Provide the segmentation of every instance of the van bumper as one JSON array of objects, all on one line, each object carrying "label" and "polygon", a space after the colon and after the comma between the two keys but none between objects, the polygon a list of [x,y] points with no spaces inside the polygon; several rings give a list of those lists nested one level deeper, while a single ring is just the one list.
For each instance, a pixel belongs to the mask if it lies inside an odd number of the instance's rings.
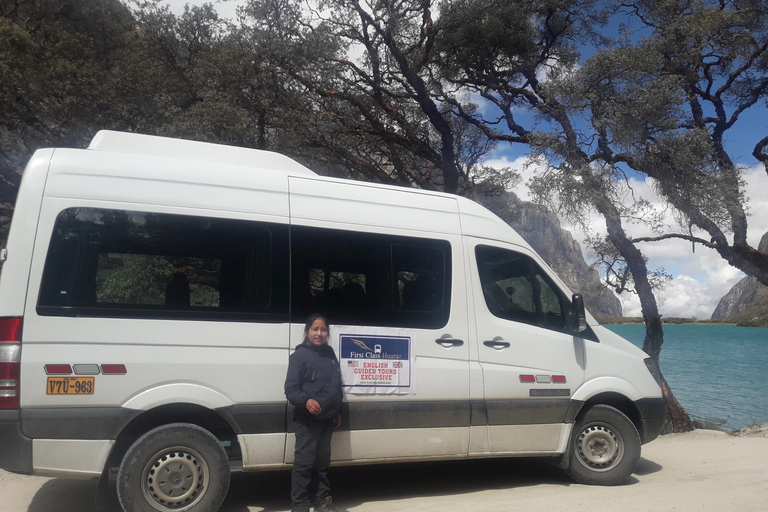
[{"label": "van bumper", "polygon": [[0,453],[0,468],[12,472],[26,474],[33,474],[32,451],[32,439],[24,436],[21,430],[21,414],[20,410],[0,410]]},{"label": "van bumper", "polygon": [[667,405],[663,398],[649,398],[645,399],[641,399],[635,402],[640,413],[641,421],[641,443],[645,444],[654,440],[659,436],[666,420]]}]

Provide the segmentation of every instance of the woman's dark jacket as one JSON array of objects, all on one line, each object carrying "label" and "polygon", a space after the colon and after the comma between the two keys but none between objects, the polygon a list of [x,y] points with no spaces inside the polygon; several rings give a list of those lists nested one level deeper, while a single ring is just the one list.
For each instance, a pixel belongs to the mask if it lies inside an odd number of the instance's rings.
[{"label": "woman's dark jacket", "polygon": [[[287,374],[284,388],[286,397],[294,407],[294,417],[298,420],[313,418],[321,420],[336,418],[340,413],[343,395],[339,363],[332,347],[326,343],[318,347],[305,342],[298,346],[290,356]],[[315,416],[307,411],[306,404],[310,398],[314,399],[319,403],[322,410],[320,414]]]}]

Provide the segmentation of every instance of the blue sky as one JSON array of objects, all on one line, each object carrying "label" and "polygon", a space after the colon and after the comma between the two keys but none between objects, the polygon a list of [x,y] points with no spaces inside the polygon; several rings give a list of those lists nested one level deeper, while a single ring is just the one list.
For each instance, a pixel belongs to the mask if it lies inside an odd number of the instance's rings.
[{"label": "blue sky", "polygon": [[[656,291],[661,313],[666,316],[709,318],[721,297],[744,276],[739,271],[729,265],[714,251],[701,247],[692,252],[690,243],[672,240],[641,245],[641,249],[648,258],[650,268],[662,267],[674,277],[663,290]],[[765,110],[761,109],[746,113],[729,134],[728,147],[734,159],[743,165],[752,167],[744,174],[747,182],[746,192],[750,202],[749,233],[749,242],[756,247],[762,235],[768,231],[768,175],[751,154],[753,144],[768,132]],[[535,166],[524,169],[526,150],[523,146],[511,146],[498,151],[487,163],[494,166],[508,166],[519,170],[527,179],[535,172]],[[620,296],[625,316],[640,316],[639,302],[633,294]],[[661,209],[662,204],[651,190],[650,183],[639,179],[634,181],[633,188]],[[222,17],[234,18],[237,5],[244,0],[213,2]],[[197,5],[208,3],[201,0],[165,0],[174,13],[181,14],[186,3]],[[641,225],[627,225],[626,229],[631,236],[641,236],[651,234]],[[602,218],[590,219],[590,224],[597,232],[605,232]],[[584,237],[578,228],[564,223],[563,227],[570,230],[576,239],[581,242]],[[513,190],[523,199],[527,199],[527,188],[525,182]],[[670,230],[674,229],[670,218]],[[585,252],[588,262],[591,257]]]}]

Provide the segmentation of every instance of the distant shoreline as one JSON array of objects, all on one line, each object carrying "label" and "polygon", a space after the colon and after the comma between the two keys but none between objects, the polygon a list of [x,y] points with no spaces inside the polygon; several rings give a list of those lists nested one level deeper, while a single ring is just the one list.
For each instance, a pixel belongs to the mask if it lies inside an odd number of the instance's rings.
[{"label": "distant shoreline", "polygon": [[[768,327],[768,322],[762,321],[758,321],[758,319],[753,319],[756,321],[732,320],[701,320],[693,318],[662,317],[662,324],[691,324],[714,325],[721,325],[745,327]],[[601,325],[612,324],[644,324],[643,317],[595,317]]]}]

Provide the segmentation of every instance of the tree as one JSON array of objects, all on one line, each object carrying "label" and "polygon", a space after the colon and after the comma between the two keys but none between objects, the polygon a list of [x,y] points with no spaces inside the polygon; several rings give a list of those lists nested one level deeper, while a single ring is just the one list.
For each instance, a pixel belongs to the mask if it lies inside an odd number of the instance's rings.
[{"label": "tree", "polygon": [[[469,135],[471,129],[460,126],[464,120],[453,118],[434,94],[433,46],[437,35],[431,2],[360,2],[349,0],[331,0],[320,3],[318,11],[292,9],[295,34],[304,41],[303,52],[314,58],[305,64],[294,58],[283,63],[283,70],[316,98],[317,106],[325,115],[324,121],[332,130],[333,140],[323,139],[324,148],[332,150],[329,156],[352,173],[363,174],[366,179],[461,193],[470,183],[468,176],[477,160],[478,151],[482,154],[493,144],[488,142],[468,145],[456,139]],[[335,47],[326,43],[328,39],[339,42]]]},{"label": "tree", "polygon": [[[763,3],[758,1],[730,2],[665,0],[640,2],[621,7],[633,20],[634,32],[647,34],[635,43],[629,36],[589,60],[574,81],[584,109],[589,110],[600,149],[596,156],[606,163],[623,166],[652,178],[660,195],[676,210],[681,230],[641,239],[636,242],[678,238],[712,249],[732,265],[768,285],[768,255],[749,245],[747,210],[743,193],[742,169],[728,152],[727,135],[743,122],[744,112],[760,107],[768,97],[768,20]],[[768,138],[754,135],[754,156],[764,163],[768,160],[765,149]]]},{"label": "tree", "polygon": [[240,84],[231,79],[245,68],[226,43],[228,28],[210,4],[199,6],[187,6],[181,15],[173,15],[168,6],[152,1],[140,1],[132,4],[136,27],[136,37],[129,54],[120,62],[118,93],[123,102],[127,130],[159,135],[187,137],[205,141],[249,145],[255,141],[247,133],[256,133],[249,117],[232,98],[227,86],[237,91]]},{"label": "tree", "polygon": [[[595,2],[573,1],[537,2],[504,2],[496,0],[455,0],[446,5],[441,23],[451,28],[438,43],[445,80],[455,89],[468,89],[496,107],[495,115],[478,116],[470,113],[444,88],[445,101],[453,106],[455,112],[496,140],[530,145],[534,151],[546,159],[548,171],[533,186],[541,198],[558,199],[557,204],[566,215],[579,218],[587,208],[596,211],[605,219],[608,241],[629,268],[640,300],[646,325],[645,351],[657,362],[663,339],[661,319],[651,284],[645,258],[627,234],[623,226],[624,207],[615,187],[621,180],[621,170],[610,164],[600,164],[601,148],[592,143],[592,133],[583,133],[578,111],[563,99],[559,85],[569,81],[579,57],[577,43],[590,41],[599,42],[595,29],[606,18],[593,8]],[[664,381],[665,394],[676,430],[691,430],[692,424]],[[533,126],[537,115],[541,126]],[[530,121],[526,127],[521,119]]]},{"label": "tree", "polygon": [[118,0],[85,0],[78,2],[62,0],[19,0],[0,2],[0,90],[0,175],[0,202],[13,202],[23,166],[34,149],[52,146],[82,146],[89,140],[96,126],[111,126],[115,92],[110,86],[112,82],[111,72],[132,29],[130,13]]},{"label": "tree", "polygon": [[[573,109],[581,112],[589,121],[597,148],[595,159],[625,172],[636,172],[651,178],[658,192],[675,211],[678,228],[657,224],[657,236],[633,239],[635,243],[677,238],[712,249],[732,265],[764,283],[768,283],[768,254],[749,245],[747,207],[743,193],[742,169],[728,151],[727,136],[740,124],[744,124],[744,114],[765,102],[768,79],[766,75],[768,36],[764,5],[760,2],[712,2],[702,1],[651,1],[620,5],[619,10],[631,18],[625,37],[595,55],[563,87]],[[755,134],[753,155],[765,164],[765,138]]]}]

